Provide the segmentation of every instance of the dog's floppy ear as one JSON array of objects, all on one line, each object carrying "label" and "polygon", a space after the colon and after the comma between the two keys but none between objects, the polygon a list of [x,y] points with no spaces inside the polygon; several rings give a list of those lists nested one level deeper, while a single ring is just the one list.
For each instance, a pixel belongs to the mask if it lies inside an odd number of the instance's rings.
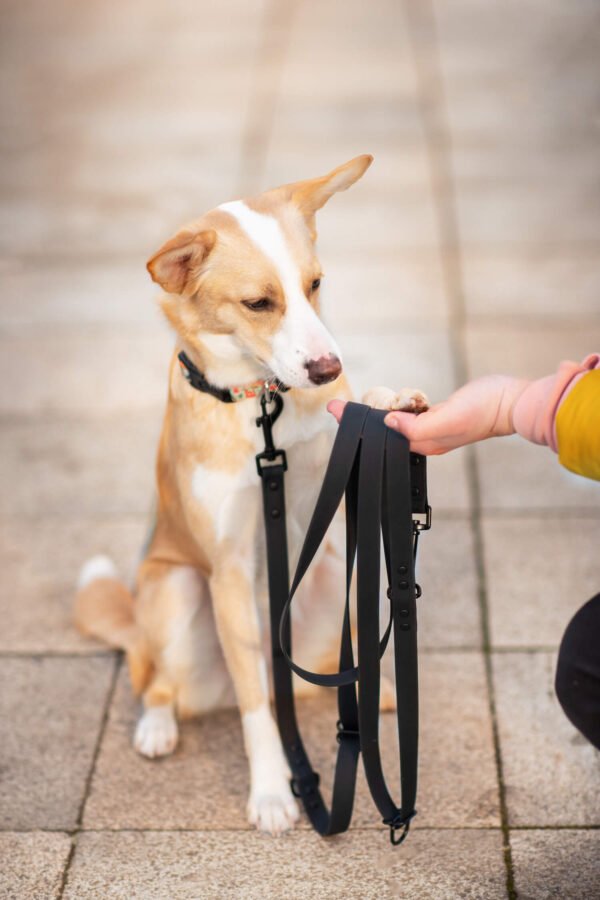
[{"label": "dog's floppy ear", "polygon": [[309,220],[331,197],[334,193],[348,189],[363,175],[374,159],[371,155],[366,154],[357,157],[334,169],[326,175],[312,179],[295,183],[289,186],[291,200]]},{"label": "dog's floppy ear", "polygon": [[180,294],[184,292],[186,286],[198,268],[214,247],[216,240],[216,232],[212,229],[197,232],[183,230],[162,246],[158,252],[147,262],[147,268],[153,280],[161,286],[168,293]]}]

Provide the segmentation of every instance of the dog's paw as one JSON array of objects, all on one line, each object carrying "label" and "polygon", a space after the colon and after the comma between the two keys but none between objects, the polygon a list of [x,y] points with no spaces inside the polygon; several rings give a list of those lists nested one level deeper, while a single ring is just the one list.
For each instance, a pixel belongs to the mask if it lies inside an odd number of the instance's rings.
[{"label": "dog's paw", "polygon": [[283,781],[277,788],[267,787],[252,790],[248,803],[247,809],[249,822],[259,830],[275,836],[293,828],[299,817],[299,809],[287,781]]},{"label": "dog's paw", "polygon": [[373,388],[366,392],[362,399],[363,403],[374,408],[389,411],[397,410],[418,413],[426,411],[429,407],[429,401],[425,394],[417,389],[405,388],[398,392],[386,387],[379,386]]},{"label": "dog's paw", "polygon": [[175,749],[178,738],[178,729],[174,714],[171,706],[157,706],[146,709],[137,725],[134,740],[134,746],[139,753],[149,758],[154,758],[170,754]]},{"label": "dog's paw", "polygon": [[405,388],[396,394],[393,400],[393,404],[389,409],[394,410],[412,412],[418,414],[427,411],[430,405],[427,396],[422,392],[416,389],[409,388]]}]

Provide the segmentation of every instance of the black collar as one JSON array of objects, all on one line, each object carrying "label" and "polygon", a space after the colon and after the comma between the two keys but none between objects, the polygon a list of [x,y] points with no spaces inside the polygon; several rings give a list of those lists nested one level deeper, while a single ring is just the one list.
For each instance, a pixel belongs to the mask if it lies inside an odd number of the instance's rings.
[{"label": "black collar", "polygon": [[206,393],[225,403],[231,403],[253,397],[258,397],[265,388],[271,392],[285,392],[290,389],[277,380],[266,382],[256,382],[249,386],[228,388],[220,388],[210,383],[182,350],[178,355],[182,373],[185,378],[192,387],[201,392]]}]

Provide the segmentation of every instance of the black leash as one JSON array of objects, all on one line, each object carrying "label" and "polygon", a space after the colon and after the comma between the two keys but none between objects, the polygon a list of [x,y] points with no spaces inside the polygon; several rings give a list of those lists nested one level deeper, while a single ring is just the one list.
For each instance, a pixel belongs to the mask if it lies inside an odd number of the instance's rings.
[{"label": "black leash", "polygon": [[[275,394],[273,411],[269,414],[267,398],[263,395],[257,425],[263,429],[266,449],[256,457],[258,472],[262,480],[270,601],[271,643],[276,714],[281,738],[292,774],[292,790],[302,801],[311,823],[322,836],[346,831],[351,819],[359,752],[362,756],[369,789],[395,844],[404,841],[415,813],[418,743],[418,692],[416,626],[416,601],[421,592],[413,577],[418,533],[430,527],[430,509],[427,502],[425,458],[409,452],[408,440],[383,425],[384,413],[359,404],[347,403],[290,591],[285,516],[284,475],[287,468],[286,453],[274,446],[272,428],[283,407],[283,399]],[[290,607],[295,593],[319,547],[344,495],[346,499],[346,587],[338,673],[325,675],[304,670],[291,660]],[[331,809],[327,810],[319,789],[319,775],[313,770],[298,729],[292,686],[292,671],[315,684],[338,687],[337,755]],[[392,628],[394,633],[397,706],[401,770],[401,807],[395,805],[384,779],[378,742],[380,665]],[[382,534],[389,589],[390,619],[381,641],[379,635],[380,540]],[[350,621],[350,592],[355,556],[357,560],[358,666],[354,665]]]}]

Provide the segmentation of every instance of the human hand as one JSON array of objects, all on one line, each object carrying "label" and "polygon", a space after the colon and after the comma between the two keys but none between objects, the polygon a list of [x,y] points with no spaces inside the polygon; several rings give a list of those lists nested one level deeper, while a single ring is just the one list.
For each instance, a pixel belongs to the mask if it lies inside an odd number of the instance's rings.
[{"label": "human hand", "polygon": [[[447,400],[433,406],[429,410],[418,415],[405,412],[390,412],[385,418],[385,424],[403,434],[409,439],[412,451],[426,455],[439,455],[461,446],[491,437],[511,434],[515,431],[512,420],[512,413],[515,403],[528,385],[528,381],[507,376],[497,375],[482,377],[467,384],[451,395]],[[344,401],[334,400],[329,403],[327,408],[339,422],[345,405]]]}]

